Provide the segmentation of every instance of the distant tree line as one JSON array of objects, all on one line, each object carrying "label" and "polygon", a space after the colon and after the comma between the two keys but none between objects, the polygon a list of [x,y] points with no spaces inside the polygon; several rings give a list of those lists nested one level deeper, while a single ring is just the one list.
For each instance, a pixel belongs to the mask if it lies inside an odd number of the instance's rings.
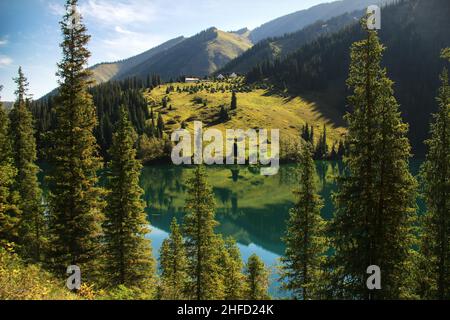
[{"label": "distant tree line", "polygon": [[[127,107],[130,119],[139,136],[145,132],[151,132],[153,128],[147,128],[148,120],[151,120],[150,125],[157,121],[149,111],[148,104],[143,94],[143,89],[152,89],[160,85],[161,81],[160,77],[156,75],[152,75],[145,81],[141,79],[135,78],[126,79],[121,81],[114,81],[108,82],[88,88],[88,92],[92,96],[96,109],[98,124],[95,129],[94,134],[101,148],[101,155],[107,159],[107,150],[111,147],[113,127],[119,118],[119,108],[122,104]],[[45,134],[54,128],[56,120],[55,114],[56,100],[56,95],[48,95],[40,99],[31,103],[31,109],[35,120],[37,144],[39,150],[45,149],[47,143]],[[43,159],[46,156],[41,155]]]}]

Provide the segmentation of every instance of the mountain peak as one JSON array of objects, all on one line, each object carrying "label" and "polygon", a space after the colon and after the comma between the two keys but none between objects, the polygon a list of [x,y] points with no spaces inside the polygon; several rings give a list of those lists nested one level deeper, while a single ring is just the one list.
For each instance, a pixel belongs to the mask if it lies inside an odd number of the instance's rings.
[{"label": "mountain peak", "polygon": [[247,27],[245,27],[243,28],[235,31],[231,31],[228,33],[233,33],[238,35],[242,35],[240,36],[244,35],[250,31]]},{"label": "mountain peak", "polygon": [[219,29],[213,26],[209,28],[204,31],[204,32],[209,33],[216,33],[220,30]]}]

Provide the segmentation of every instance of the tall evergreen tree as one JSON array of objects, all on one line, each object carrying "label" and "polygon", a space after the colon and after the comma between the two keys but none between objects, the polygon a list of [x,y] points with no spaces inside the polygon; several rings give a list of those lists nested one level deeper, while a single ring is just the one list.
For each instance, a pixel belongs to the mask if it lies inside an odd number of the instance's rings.
[{"label": "tall evergreen tree", "polygon": [[184,240],[179,226],[176,219],[174,218],[171,224],[171,231],[169,239],[164,240],[160,250],[160,263],[161,275],[160,296],[162,299],[175,300],[179,300],[186,299],[188,296],[186,290],[189,278],[187,271],[187,258],[184,244]]},{"label": "tall evergreen tree", "polygon": [[[421,275],[419,280],[421,284],[420,293],[423,298],[450,300],[450,89],[448,71],[444,69],[441,76],[442,85],[437,98],[439,108],[431,125],[431,138],[427,141],[428,151],[425,162],[422,167],[423,187],[423,193],[427,207],[427,212],[423,219],[423,233],[421,241]],[[442,55],[445,57],[445,50]]]},{"label": "tall evergreen tree", "polygon": [[450,47],[443,49],[441,55],[443,59],[448,59],[446,60],[450,61]]},{"label": "tall evergreen tree", "polygon": [[245,298],[245,277],[243,273],[244,264],[243,263],[240,252],[235,240],[233,238],[229,238],[224,241],[224,246],[222,252],[222,257],[221,261],[223,276],[225,296],[224,298],[227,300],[239,300]]},{"label": "tall evergreen tree", "polygon": [[231,101],[230,110],[236,110],[237,108],[237,95],[235,91],[233,89]]},{"label": "tall evergreen tree", "polygon": [[23,73],[19,67],[18,76],[15,80],[17,87],[16,93],[17,97],[16,103],[10,113],[10,122],[11,120],[10,132],[13,148],[12,147],[15,166],[18,170],[18,174],[15,180],[14,188],[19,194],[21,198],[20,207],[22,214],[19,231],[21,249],[23,256],[36,261],[40,261],[42,257],[42,249],[45,242],[44,232],[45,230],[45,222],[43,210],[41,203],[42,192],[40,188],[37,176],[39,169],[35,163],[37,159],[36,142],[34,134],[32,114],[28,108],[29,104],[27,97],[28,82]]},{"label": "tall evergreen tree", "polygon": [[[10,138],[8,133],[9,129],[9,120],[0,98],[0,247],[5,247],[10,245],[17,240],[18,234],[18,227],[21,216],[21,212],[18,205],[19,201],[19,197],[18,193],[12,190],[13,184],[17,175],[17,170],[14,166],[14,163],[12,155]],[[0,85],[0,92],[2,88]]]},{"label": "tall evergreen tree", "polygon": [[157,124],[158,136],[159,138],[163,138],[164,135],[165,125],[164,121],[160,112],[157,119]]},{"label": "tall evergreen tree", "polygon": [[[414,240],[412,229],[415,211],[416,182],[408,170],[410,147],[407,137],[408,126],[403,123],[399,111],[399,107],[393,94],[393,82],[386,76],[386,70],[380,66],[384,47],[381,45],[376,31],[367,30],[367,39],[354,43],[351,49],[351,62],[349,78],[347,84],[354,94],[349,97],[349,103],[353,110],[346,117],[348,128],[349,154],[345,161],[347,172],[339,181],[337,193],[335,197],[336,212],[331,228],[333,244],[335,251],[332,262],[334,295],[340,298],[355,299],[395,299],[407,296],[405,280],[411,266],[409,258]],[[383,281],[381,290],[369,290],[366,284],[368,276],[367,269],[373,265],[380,267]]]},{"label": "tall evergreen tree", "polygon": [[289,219],[287,223],[288,228],[284,240],[286,244],[286,249],[285,256],[281,258],[282,266],[281,280],[284,284],[285,289],[291,291],[295,298],[304,300],[313,299],[320,299],[324,286],[324,275],[323,271],[327,246],[327,241],[325,235],[325,222],[321,216],[322,200],[318,194],[315,179],[316,173],[315,164],[312,157],[312,148],[309,143],[305,143],[299,155],[299,187],[294,192],[297,200],[294,208],[291,209]]},{"label": "tall evergreen tree", "polygon": [[269,273],[265,266],[263,262],[257,255],[253,254],[249,258],[247,263],[245,267],[246,283],[247,289],[246,295],[246,299],[251,300],[266,300],[270,298],[268,291],[268,279]]},{"label": "tall evergreen tree", "polygon": [[61,46],[63,53],[62,61],[58,64],[59,70],[57,74],[60,78],[59,83],[59,92],[55,109],[56,119],[55,128],[50,137],[52,142],[49,153],[52,170],[49,176],[49,208],[50,212],[51,254],[50,264],[59,272],[64,273],[68,265],[77,265],[81,268],[84,280],[92,281],[100,267],[99,255],[102,235],[101,225],[105,203],[103,199],[104,190],[96,186],[98,181],[97,172],[101,167],[102,163],[98,155],[98,147],[93,132],[97,124],[96,111],[91,98],[87,91],[90,72],[85,69],[90,53],[86,47],[90,37],[81,19],[73,18],[79,15],[76,10],[77,0],[67,0],[66,7],[66,12],[61,23],[63,38]]},{"label": "tall evergreen tree", "polygon": [[206,173],[204,167],[198,166],[193,175],[187,182],[188,189],[185,210],[187,214],[184,221],[184,234],[186,238],[186,247],[188,259],[188,271],[191,276],[191,281],[189,290],[192,294],[194,299],[201,300],[219,299],[223,298],[223,286],[220,268],[218,261],[220,257],[220,253],[218,249],[219,241],[218,237],[213,230],[218,224],[215,218],[215,204],[214,195],[212,189],[206,180]]},{"label": "tall evergreen tree", "polygon": [[108,204],[105,215],[106,219],[103,225],[105,237],[106,255],[108,281],[112,286],[123,285],[130,287],[138,287],[152,279],[154,271],[154,261],[152,257],[150,241],[144,237],[150,232],[144,209],[146,205],[142,199],[143,191],[139,185],[140,170],[142,166],[136,158],[137,151],[134,146],[137,139],[137,135],[134,130],[125,107],[121,107],[119,120],[116,126],[110,151],[111,163],[110,161],[107,188],[109,192],[107,199]]}]

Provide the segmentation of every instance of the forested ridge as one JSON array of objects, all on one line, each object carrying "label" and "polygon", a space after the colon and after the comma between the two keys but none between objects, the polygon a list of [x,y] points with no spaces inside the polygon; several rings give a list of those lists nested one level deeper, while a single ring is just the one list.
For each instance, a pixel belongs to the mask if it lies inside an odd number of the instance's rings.
[{"label": "forested ridge", "polygon": [[[399,0],[382,9],[382,26],[379,34],[382,42],[387,48],[383,62],[395,84],[395,89],[400,105],[403,118],[410,124],[411,128],[409,135],[415,154],[423,157],[425,150],[423,143],[427,136],[429,119],[432,113],[436,111],[435,101],[436,89],[439,84],[438,75],[444,64],[438,57],[441,49],[450,45],[450,19],[450,3],[445,0]],[[268,80],[280,87],[289,89],[293,94],[315,93],[327,102],[322,105],[324,110],[331,108],[339,110],[343,116],[347,110],[345,98],[348,94],[345,83],[346,76],[350,62],[349,46],[363,36],[363,32],[357,23],[335,34],[323,36],[311,43],[305,45],[287,57],[273,61],[266,60],[247,73],[249,82]]]}]

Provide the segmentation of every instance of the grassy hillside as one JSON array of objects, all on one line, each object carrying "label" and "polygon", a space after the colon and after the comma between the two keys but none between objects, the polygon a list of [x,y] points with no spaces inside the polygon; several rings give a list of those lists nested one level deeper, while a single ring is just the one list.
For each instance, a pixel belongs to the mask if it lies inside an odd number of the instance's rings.
[{"label": "grassy hillside", "polygon": [[135,76],[145,78],[149,73],[158,74],[165,80],[174,79],[184,75],[188,75],[202,77],[210,74],[222,67],[227,63],[241,54],[252,46],[251,41],[247,38],[245,32],[243,35],[221,31],[215,28],[211,28],[183,41],[170,49],[151,58],[138,65],[122,75],[123,78]]},{"label": "grassy hillside", "polygon": [[[280,129],[281,139],[298,139],[302,126],[307,123],[316,127],[316,137],[323,131],[323,124],[327,126],[330,146],[334,141],[340,140],[345,132],[344,128],[340,126],[340,115],[331,110],[327,116],[318,111],[317,106],[299,97],[291,97],[273,93],[268,89],[253,89],[249,92],[237,92],[237,110],[229,111],[231,119],[225,122],[220,122],[219,117],[221,107],[229,108],[231,100],[233,83],[227,82],[205,82],[198,85],[176,83],[163,85],[146,94],[154,112],[161,113],[166,124],[166,132],[170,133],[181,126],[183,122],[188,129],[192,129],[194,120],[202,121],[204,125],[213,128],[217,128],[223,131],[227,129],[246,129],[255,128]],[[187,90],[195,87],[204,88],[195,92],[183,92],[183,89]],[[168,101],[167,107],[163,108],[161,101],[167,97]],[[167,93],[167,87],[175,87],[175,92]]]},{"label": "grassy hillside", "polygon": [[156,55],[162,53],[185,40],[185,37],[179,37],[168,41],[160,45],[145,52],[130,58],[120,61],[109,63],[103,63],[93,66],[91,69],[93,73],[93,77],[97,83],[101,83],[106,82],[113,79],[121,79],[123,74],[127,73],[131,69],[144,62],[150,59]]}]

